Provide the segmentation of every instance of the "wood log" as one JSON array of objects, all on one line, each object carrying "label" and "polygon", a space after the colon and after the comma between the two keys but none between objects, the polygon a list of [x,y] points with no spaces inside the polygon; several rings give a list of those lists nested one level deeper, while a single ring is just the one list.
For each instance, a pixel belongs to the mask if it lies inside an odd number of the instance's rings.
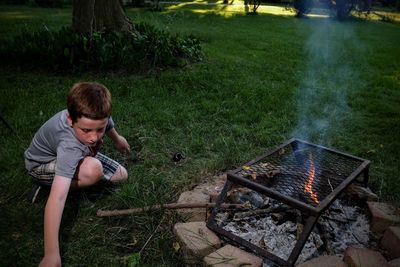
[{"label": "wood log", "polygon": [[[103,210],[99,209],[97,212],[97,216],[100,217],[123,216],[126,215],[142,213],[149,211],[153,211],[163,209],[175,209],[208,208],[212,208],[216,206],[216,203],[168,203],[170,204],[156,205],[152,206],[148,206],[141,208],[136,208],[117,210]],[[224,203],[220,205],[220,208],[227,209],[247,209],[249,205],[243,204],[228,204]]]},{"label": "wood log", "polygon": [[378,201],[379,199],[379,197],[368,188],[361,186],[353,184],[352,184],[347,188],[346,192],[349,194],[356,196],[360,199],[366,201]]}]

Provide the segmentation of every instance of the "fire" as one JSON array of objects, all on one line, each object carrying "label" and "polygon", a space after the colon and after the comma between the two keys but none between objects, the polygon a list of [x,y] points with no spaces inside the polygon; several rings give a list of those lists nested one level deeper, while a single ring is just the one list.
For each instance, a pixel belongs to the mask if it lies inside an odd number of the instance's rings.
[{"label": "fire", "polygon": [[319,202],[318,198],[316,193],[312,191],[313,179],[314,181],[315,173],[315,169],[314,162],[312,156],[312,154],[310,154],[310,165],[308,173],[308,178],[306,183],[305,184],[304,189],[304,193],[309,193],[311,198],[314,202],[318,204]]}]

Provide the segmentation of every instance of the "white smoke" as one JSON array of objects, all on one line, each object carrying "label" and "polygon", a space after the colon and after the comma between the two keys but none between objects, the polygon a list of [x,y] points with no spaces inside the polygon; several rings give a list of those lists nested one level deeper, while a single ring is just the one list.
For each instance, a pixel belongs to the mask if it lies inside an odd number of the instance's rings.
[{"label": "white smoke", "polygon": [[358,79],[357,71],[354,68],[347,55],[359,43],[350,23],[342,23],[328,19],[310,21],[309,26],[312,32],[305,46],[306,61],[307,63],[303,81],[301,82],[296,96],[298,120],[297,124],[292,133],[293,137],[312,141],[318,143],[329,144],[331,137],[339,131],[344,120],[350,118],[351,114],[351,110],[347,103],[347,97],[353,79]]}]

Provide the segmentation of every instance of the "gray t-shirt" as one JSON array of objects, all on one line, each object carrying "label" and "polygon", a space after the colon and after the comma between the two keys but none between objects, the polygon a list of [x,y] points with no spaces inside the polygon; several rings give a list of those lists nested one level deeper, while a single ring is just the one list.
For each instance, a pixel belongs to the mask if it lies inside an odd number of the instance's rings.
[{"label": "gray t-shirt", "polygon": [[[69,178],[73,178],[77,167],[80,160],[86,156],[90,155],[90,151],[88,147],[80,142],[76,137],[73,128],[70,127],[67,122],[67,109],[59,112],[42,125],[42,126],[35,134],[30,145],[24,154],[25,158],[25,165],[27,170],[30,171],[34,168],[42,164],[57,160],[55,175],[57,175]],[[111,116],[106,127],[106,132],[114,127],[114,123]]]}]

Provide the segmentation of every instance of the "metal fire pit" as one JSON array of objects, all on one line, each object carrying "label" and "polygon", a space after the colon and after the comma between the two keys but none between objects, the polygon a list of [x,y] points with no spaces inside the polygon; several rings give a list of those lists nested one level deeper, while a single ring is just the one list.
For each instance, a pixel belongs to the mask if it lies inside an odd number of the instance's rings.
[{"label": "metal fire pit", "polygon": [[[361,178],[360,182],[367,186],[368,182],[368,172],[370,161],[331,149],[296,139],[290,139],[285,143],[247,163],[242,167],[228,173],[227,181],[207,222],[209,228],[241,246],[246,248],[283,266],[293,266],[302,250],[313,228],[319,217],[342,192],[353,182]],[[301,215],[306,218],[304,227],[292,251],[287,259],[283,259],[260,247],[224,229],[216,223],[215,217],[222,209],[221,204],[225,202],[228,192],[234,185],[241,185],[278,201],[300,211]]]}]

